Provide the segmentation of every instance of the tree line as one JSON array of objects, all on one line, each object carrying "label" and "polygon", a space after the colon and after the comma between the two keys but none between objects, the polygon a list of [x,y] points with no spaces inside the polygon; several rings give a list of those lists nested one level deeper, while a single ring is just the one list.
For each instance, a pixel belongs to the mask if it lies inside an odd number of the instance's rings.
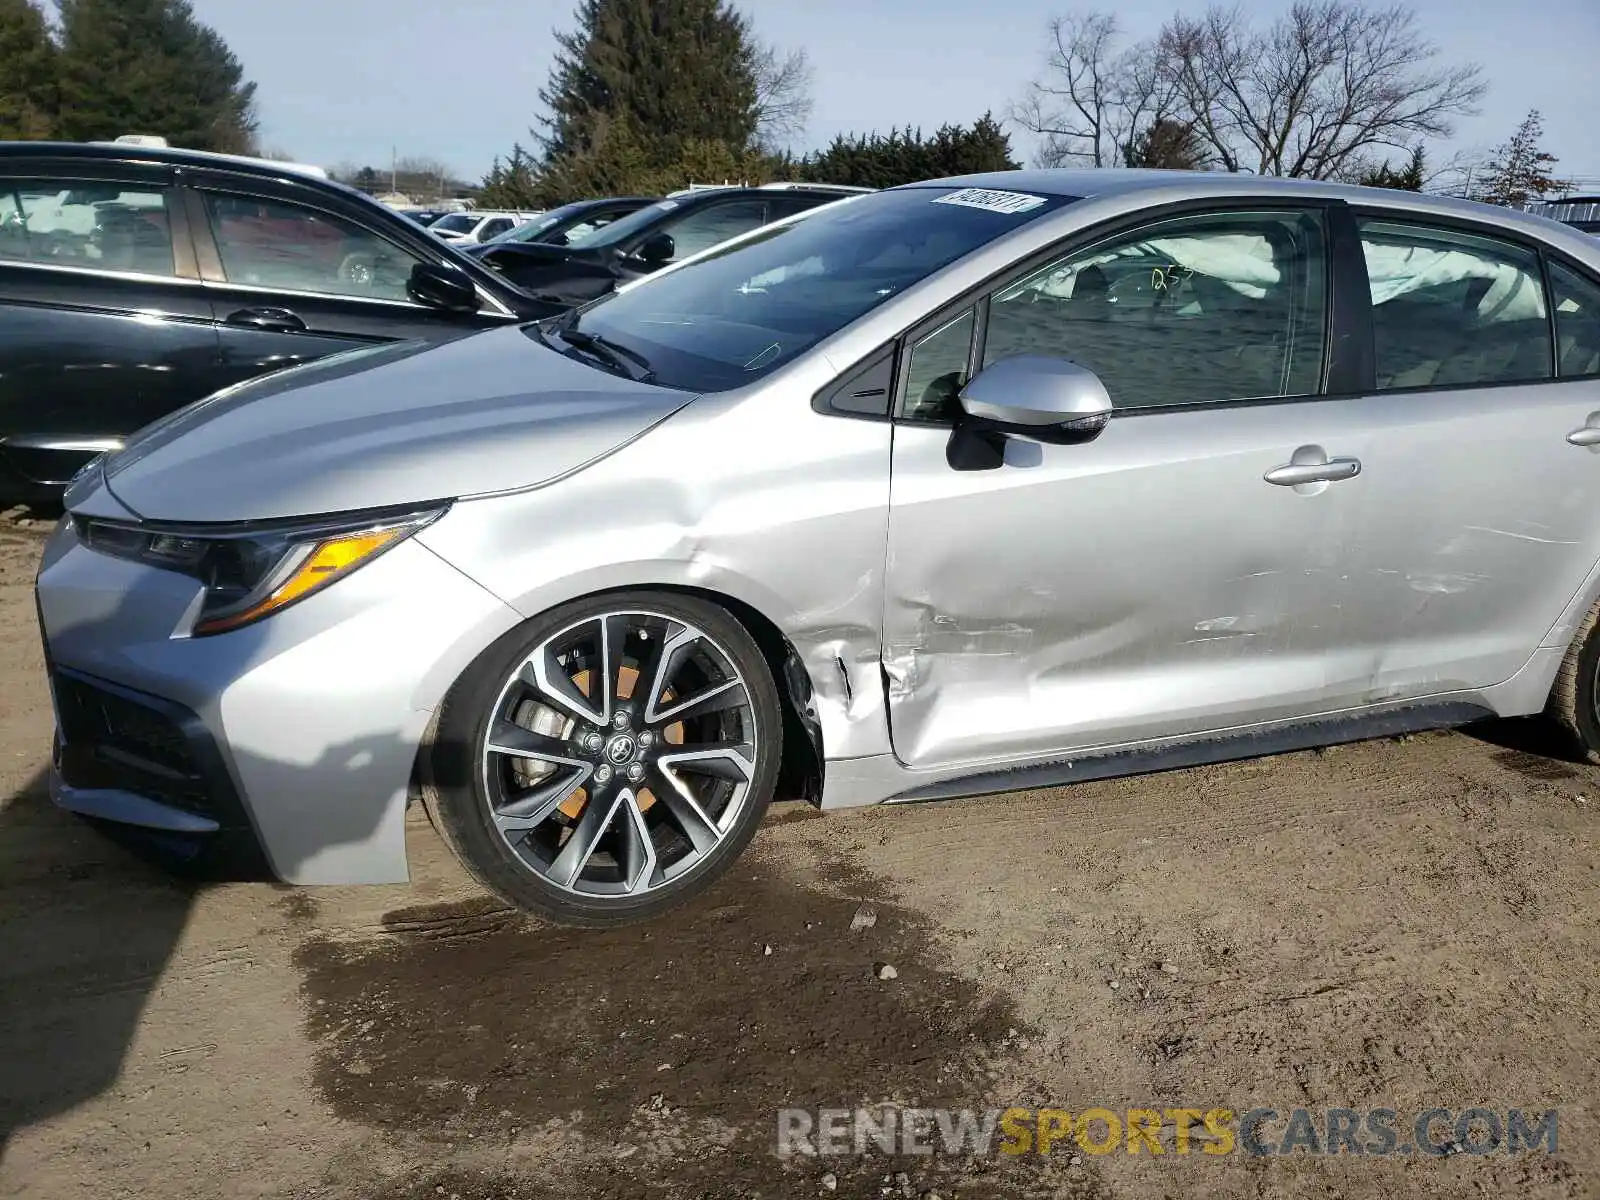
[{"label": "tree line", "polygon": [[[1037,137],[1036,166],[1122,166],[1225,171],[1337,180],[1391,188],[1453,190],[1493,203],[1516,204],[1562,190],[1535,110],[1486,162],[1458,154],[1437,162],[1429,147],[1454,135],[1458,119],[1475,114],[1488,86],[1479,65],[1448,63],[1405,4],[1371,7],[1355,0],[1303,0],[1264,24],[1240,7],[1213,7],[1197,17],[1176,13],[1150,38],[1129,39],[1113,13],[1083,10],[1049,23],[1044,70],[1004,112],[1011,125]],[[924,136],[918,128],[840,136],[822,150],[797,157],[778,147],[783,137],[800,131],[810,110],[809,67],[803,50],[784,54],[758,41],[747,19],[725,0],[582,0],[570,31],[557,34],[558,58],[540,97],[548,115],[485,179],[484,202],[548,205],[605,192],[660,192],[692,182],[806,179],[878,187],[934,176],[1016,167],[1008,135],[992,114]]]},{"label": "tree line", "polygon": [[1514,205],[1565,186],[1549,174],[1557,160],[1537,144],[1543,132],[1538,112],[1531,112],[1511,138],[1480,164],[1459,156],[1435,164],[1427,145],[1454,135],[1458,119],[1475,114],[1488,86],[1480,65],[1448,63],[1405,5],[1372,7],[1349,0],[1301,0],[1280,16],[1261,25],[1242,8],[1214,6],[1198,17],[1175,13],[1149,38],[1130,40],[1115,13],[1090,10],[1055,18],[1048,25],[1045,69],[1007,113],[1016,124],[1039,138],[1038,165],[1143,166],[1217,170],[1343,181],[1416,190],[1452,182],[1475,199]]},{"label": "tree line", "polygon": [[[1487,160],[1436,156],[1432,147],[1454,135],[1458,119],[1475,114],[1488,86],[1477,64],[1448,64],[1405,4],[1371,8],[1356,0],[1303,0],[1264,24],[1239,7],[1172,16],[1150,37],[1132,40],[1110,12],[1082,11],[1049,22],[1042,73],[1004,108],[1004,121],[1036,138],[1035,165],[1137,166],[1249,172],[1455,192],[1496,203],[1519,204],[1564,190],[1535,110]],[[840,135],[817,151],[793,154],[813,107],[807,51],[768,45],[731,0],[580,0],[570,29],[555,33],[556,56],[529,139],[495,161],[479,190],[481,204],[528,209],[603,194],[658,194],[691,184],[805,179],[870,187],[1019,166],[1004,123],[989,113],[927,133],[916,127]],[[0,138],[110,139],[125,133],[157,133],[179,147],[258,154],[255,86],[221,36],[195,18],[190,0],[59,0],[53,24],[39,0],[0,0]],[[336,166],[334,175],[374,193],[397,189],[432,196],[472,190],[438,161],[411,158],[383,167]]]},{"label": "tree line", "polygon": [[946,124],[928,136],[916,127],[879,134],[842,135],[818,152],[796,156],[785,145],[802,132],[812,107],[810,66],[804,49],[785,51],[762,42],[745,16],[725,0],[581,0],[572,30],[556,34],[557,53],[550,79],[539,95],[547,114],[531,132],[531,146],[517,145],[493,166],[480,197],[482,204],[510,207],[547,206],[603,194],[660,194],[692,183],[761,182],[798,179],[878,187],[936,175],[1016,167],[1007,134],[989,113],[966,125]]},{"label": "tree line", "polygon": [[255,110],[255,85],[245,79],[242,65],[216,31],[196,20],[189,0],[58,0],[58,20],[53,26],[35,0],[0,0],[0,139],[108,140],[127,133],[158,134],[178,146],[223,152],[256,153],[259,126]]}]

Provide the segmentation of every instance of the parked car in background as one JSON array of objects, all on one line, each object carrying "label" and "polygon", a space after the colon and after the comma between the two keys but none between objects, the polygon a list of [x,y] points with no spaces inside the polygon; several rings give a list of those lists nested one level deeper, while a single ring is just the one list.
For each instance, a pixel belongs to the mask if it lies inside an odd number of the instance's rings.
[{"label": "parked car in background", "polygon": [[272,162],[142,146],[0,142],[0,496],[8,500],[50,500],[81,465],[152,420],[228,385],[352,347],[408,338],[435,340],[556,311],[531,301],[496,273],[461,255],[405,218],[352,189]]},{"label": "parked car in background", "polygon": [[1580,195],[1567,197],[1557,200],[1530,203],[1527,208],[1538,215],[1573,226],[1591,234],[1600,235],[1600,195]]},{"label": "parked car in background", "polygon": [[573,925],[609,925],[666,911],[728,871],[776,794],[835,808],[1048,786],[1514,715],[1546,713],[1575,756],[1600,763],[1600,244],[1579,231],[1512,211],[1413,193],[1220,173],[1092,170],[1001,173],[911,185],[844,201],[561,317],[434,347],[392,346],[275,375],[154,427],[76,481],[36,585],[61,734],[51,786],[56,801],[196,861],[230,844],[288,883],[392,882],[406,878],[406,805],[416,795],[469,871],[512,904]]},{"label": "parked car in background", "polygon": [[427,224],[428,231],[444,240],[461,246],[486,242],[507,232],[539,215],[535,212],[471,210],[447,214]]},{"label": "parked car in background", "polygon": [[393,210],[420,226],[427,226],[452,212],[459,211],[454,209],[400,208]]},{"label": "parked car in background", "polygon": [[498,245],[491,258],[496,271],[540,300],[564,307],[576,306],[611,292],[616,286],[640,278],[737,235],[779,219],[857,193],[860,189],[821,185],[777,184],[758,187],[718,187],[667,197],[578,237],[569,235],[565,246],[533,241]]},{"label": "parked car in background", "polygon": [[577,202],[561,206],[512,228],[487,242],[465,247],[463,251],[499,269],[500,261],[517,262],[515,247],[531,242],[562,246],[581,239],[621,218],[659,201],[657,197],[613,197]]}]

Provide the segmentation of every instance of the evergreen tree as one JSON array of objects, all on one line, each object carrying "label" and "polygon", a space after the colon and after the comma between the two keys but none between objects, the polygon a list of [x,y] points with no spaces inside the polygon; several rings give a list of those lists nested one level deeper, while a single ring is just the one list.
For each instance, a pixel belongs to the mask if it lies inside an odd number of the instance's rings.
[{"label": "evergreen tree", "polygon": [[1482,198],[1489,203],[1518,207],[1530,200],[1542,198],[1549,193],[1561,191],[1568,185],[1550,176],[1550,170],[1558,161],[1556,156],[1545,151],[1538,144],[1542,135],[1542,117],[1537,109],[1529,112],[1510,139],[1499,147],[1487,169]]},{"label": "evergreen tree", "polygon": [[1425,184],[1425,152],[1423,147],[1419,146],[1412,151],[1406,166],[1397,170],[1393,168],[1386,162],[1376,168],[1364,171],[1356,182],[1365,186],[1420,192]]},{"label": "evergreen tree", "polygon": [[545,202],[539,191],[539,180],[533,156],[518,142],[504,163],[497,157],[483,182],[478,199],[481,207],[493,209],[523,209],[535,207]]},{"label": "evergreen tree", "polygon": [[539,97],[549,111],[544,138],[547,166],[595,151],[604,133],[619,121],[636,134],[647,157],[657,166],[675,161],[688,141],[720,142],[739,153],[753,146],[759,115],[751,36],[747,21],[723,0],[581,0],[574,31],[557,34],[558,50],[550,81]]},{"label": "evergreen tree", "polygon": [[918,129],[891,130],[888,134],[840,135],[824,150],[799,161],[790,170],[796,177],[814,181],[880,188],[946,176],[1017,169],[1020,165],[1010,157],[1009,137],[991,114],[986,114],[969,127],[945,124],[929,139]]},{"label": "evergreen tree", "polygon": [[53,136],[57,101],[56,76],[56,54],[43,13],[29,0],[0,0],[0,139],[38,139]]},{"label": "evergreen tree", "polygon": [[229,152],[254,152],[258,125],[254,112],[255,84],[244,80],[241,64],[214,30],[196,21],[189,0],[60,0],[60,133],[73,140],[109,139],[125,133],[155,133],[178,147]]}]

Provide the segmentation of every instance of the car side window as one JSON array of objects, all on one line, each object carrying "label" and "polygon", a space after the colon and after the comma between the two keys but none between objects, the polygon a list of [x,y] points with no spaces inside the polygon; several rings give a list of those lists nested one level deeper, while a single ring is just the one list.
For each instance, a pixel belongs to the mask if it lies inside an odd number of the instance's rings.
[{"label": "car side window", "polygon": [[342,218],[287,202],[207,191],[203,198],[227,282],[269,288],[391,301],[408,301],[407,284],[412,269],[421,259],[372,232]]},{"label": "car side window", "polygon": [[1600,375],[1600,284],[1559,263],[1551,262],[1549,268],[1558,346],[1558,374],[1563,378]]},{"label": "car side window", "polygon": [[1100,376],[1116,408],[1131,409],[1313,394],[1320,390],[1325,347],[1327,268],[1322,218],[1317,211],[1212,213],[1166,220],[1077,250],[993,294],[985,337],[984,366],[1016,354],[1050,355],[1078,362]]},{"label": "car side window", "polygon": [[514,222],[507,218],[494,218],[484,223],[483,227],[479,230],[477,236],[479,241],[487,241],[509,230],[513,227]]},{"label": "car side window", "polygon": [[659,230],[674,238],[675,248],[672,263],[738,235],[759,227],[764,223],[765,205],[764,201],[755,200],[706,205],[664,225]]},{"label": "car side window", "polygon": [[969,308],[922,337],[913,344],[907,361],[904,412],[906,419],[928,421],[951,421],[957,414],[957,396],[967,381],[968,367],[975,320],[975,309]]},{"label": "car side window", "polygon": [[0,261],[29,262],[114,272],[164,276],[176,275],[165,188],[67,180],[0,180]]},{"label": "car side window", "polygon": [[1407,221],[1368,219],[1358,222],[1370,286],[1378,390],[1446,386],[1471,386],[1550,379],[1553,356],[1538,255],[1523,247],[1455,229],[1433,228]]}]

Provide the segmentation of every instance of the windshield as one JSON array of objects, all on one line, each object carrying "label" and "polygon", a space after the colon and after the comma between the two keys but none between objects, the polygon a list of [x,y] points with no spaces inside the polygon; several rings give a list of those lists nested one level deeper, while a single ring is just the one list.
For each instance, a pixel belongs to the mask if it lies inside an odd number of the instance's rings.
[{"label": "windshield", "polygon": [[444,216],[432,224],[430,228],[441,231],[462,233],[469,232],[478,222],[480,218],[470,213],[454,213]]},{"label": "windshield", "polygon": [[568,205],[551,211],[535,219],[524,222],[490,239],[491,242],[522,242],[535,240],[543,233],[572,215],[576,211],[581,211],[581,205]]},{"label": "windshield", "polygon": [[817,210],[814,214],[722,253],[615,294],[577,315],[574,327],[626,349],[647,361],[657,383],[693,391],[724,391],[756,381],[933,272],[1069,202],[1071,198],[972,188],[916,187],[876,193]]},{"label": "windshield", "polygon": [[624,241],[653,224],[664,215],[680,207],[679,201],[667,199],[648,206],[608,224],[571,239],[567,245],[574,247],[592,247],[613,245]]}]

